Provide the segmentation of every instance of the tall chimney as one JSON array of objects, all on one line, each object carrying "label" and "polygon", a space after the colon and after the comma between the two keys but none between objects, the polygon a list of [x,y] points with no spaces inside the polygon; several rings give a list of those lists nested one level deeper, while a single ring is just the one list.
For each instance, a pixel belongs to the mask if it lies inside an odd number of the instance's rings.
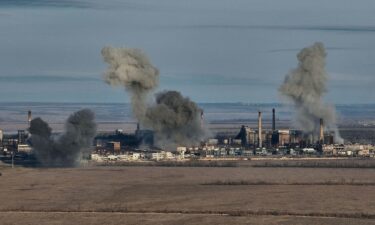
[{"label": "tall chimney", "polygon": [[276,130],[275,123],[275,108],[273,108],[272,111],[272,131],[275,131]]},{"label": "tall chimney", "polygon": [[320,123],[319,138],[319,143],[322,144],[324,143],[324,123],[322,118],[320,119]]},{"label": "tall chimney", "polygon": [[201,128],[205,127],[204,126],[204,112],[205,111],[201,110],[201,122],[200,120],[201,124]]},{"label": "tall chimney", "polygon": [[32,113],[30,109],[28,112],[28,125],[30,128],[30,124],[32,119]]},{"label": "tall chimney", "polygon": [[258,115],[258,144],[259,148],[262,148],[262,114],[259,110]]}]

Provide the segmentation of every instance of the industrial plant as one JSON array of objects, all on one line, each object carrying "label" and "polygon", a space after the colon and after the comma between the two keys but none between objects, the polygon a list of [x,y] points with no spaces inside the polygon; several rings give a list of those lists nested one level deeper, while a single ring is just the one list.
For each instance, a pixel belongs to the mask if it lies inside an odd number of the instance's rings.
[{"label": "industrial plant", "polygon": [[[375,147],[369,144],[337,143],[334,132],[325,129],[324,120],[320,119],[316,122],[319,126],[318,134],[307,134],[302,130],[283,128],[278,129],[276,121],[276,109],[272,108],[272,117],[265,120],[262,116],[262,112],[258,111],[257,126],[253,127],[246,125],[239,126],[237,135],[225,135],[218,133],[201,141],[200,143],[195,145],[165,146],[158,146],[154,130],[148,129],[142,129],[138,122],[135,131],[129,134],[120,129],[113,132],[99,132],[92,140],[86,151],[79,152],[78,161],[86,161],[114,163],[118,161],[175,161],[198,160],[247,160],[263,158],[286,158],[359,157],[375,157]],[[15,160],[20,162],[25,161],[29,162],[38,161],[38,153],[29,128],[33,123],[31,111],[29,111],[25,123],[26,129],[12,134],[4,134],[0,130],[1,155],[3,161],[11,162]],[[206,126],[201,113],[201,126]],[[263,127],[264,121],[270,125],[268,129]],[[61,134],[56,133],[52,135],[58,138]]]},{"label": "industrial plant", "polygon": [[179,91],[170,90],[157,92],[152,99],[150,95],[159,85],[159,71],[142,50],[133,48],[122,48],[106,47],[102,49],[101,54],[108,67],[103,75],[104,81],[110,85],[123,87],[130,95],[132,114],[137,124],[134,132],[125,132],[120,128],[113,132],[98,132],[94,112],[88,109],[82,109],[70,115],[65,123],[64,133],[53,133],[50,125],[39,117],[32,119],[31,111],[27,111],[27,128],[20,130],[15,134],[4,134],[0,130],[0,149],[5,158],[33,159],[45,166],[77,166],[84,160],[102,161],[173,160],[226,160],[247,160],[256,157],[369,157],[374,157],[375,151],[372,145],[345,143],[340,135],[335,116],[335,107],[323,102],[322,98],[326,91],[327,74],[325,70],[325,49],[322,43],[318,42],[301,50],[297,55],[298,63],[297,67],[287,74],[284,81],[279,88],[280,95],[286,98],[292,103],[295,112],[293,120],[296,124],[297,130],[286,126],[280,127],[276,124],[276,108],[272,109],[272,118],[268,118],[264,121],[271,121],[270,130],[263,126],[262,110],[258,110],[257,127],[243,124],[235,134],[224,134],[210,129],[204,118],[204,110],[188,97],[183,96]]}]

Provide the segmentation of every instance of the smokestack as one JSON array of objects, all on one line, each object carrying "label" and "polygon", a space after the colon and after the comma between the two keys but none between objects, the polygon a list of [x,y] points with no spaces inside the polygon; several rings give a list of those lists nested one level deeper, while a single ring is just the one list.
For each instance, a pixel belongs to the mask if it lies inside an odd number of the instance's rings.
[{"label": "smokestack", "polygon": [[262,114],[259,110],[258,115],[258,144],[259,148],[262,148]]},{"label": "smokestack", "polygon": [[320,118],[320,128],[319,132],[320,130],[319,135],[319,143],[322,144],[324,143],[324,123],[322,118]]},{"label": "smokestack", "polygon": [[275,108],[273,108],[272,111],[272,131],[275,131],[276,130],[275,123]]},{"label": "smokestack", "polygon": [[32,113],[30,109],[28,112],[28,127],[30,127],[30,125],[32,118]]},{"label": "smokestack", "polygon": [[204,126],[204,112],[205,111],[201,110],[201,126],[202,130]]}]

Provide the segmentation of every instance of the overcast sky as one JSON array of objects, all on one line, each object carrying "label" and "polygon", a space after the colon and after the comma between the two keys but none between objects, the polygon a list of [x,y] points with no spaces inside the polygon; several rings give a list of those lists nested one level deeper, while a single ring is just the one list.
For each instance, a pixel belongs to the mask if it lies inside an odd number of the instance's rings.
[{"label": "overcast sky", "polygon": [[103,82],[101,77],[106,67],[101,58],[100,51],[102,47],[109,45],[116,47],[136,47],[144,50],[161,72],[161,89],[177,89],[197,102],[235,102],[264,103],[280,102],[277,89],[290,69],[297,66],[296,55],[300,49],[321,40],[327,48],[327,70],[330,76],[329,87],[326,100],[332,103],[374,103],[375,91],[375,1],[371,0],[232,0],[96,0],[89,1],[67,0],[0,0],[0,102],[18,101],[23,102],[128,102],[128,95],[120,88],[112,88]]}]

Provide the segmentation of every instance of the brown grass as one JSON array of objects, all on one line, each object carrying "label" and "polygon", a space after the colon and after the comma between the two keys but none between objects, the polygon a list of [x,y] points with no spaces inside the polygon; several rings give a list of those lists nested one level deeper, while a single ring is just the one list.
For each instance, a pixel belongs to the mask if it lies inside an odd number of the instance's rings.
[{"label": "brown grass", "polygon": [[[251,218],[255,224],[278,224],[279,218],[290,217],[289,224],[298,217],[310,217],[299,224],[321,224],[322,218],[333,217],[327,224],[341,224],[339,218],[350,218],[353,224],[364,224],[363,220],[373,220],[375,209],[375,190],[373,186],[364,184],[375,183],[374,171],[370,169],[300,168],[220,167],[117,167],[62,168],[44,169],[20,168],[3,170],[0,185],[0,221],[9,218],[5,214],[11,214],[27,224],[34,224],[38,221],[55,216],[62,219],[59,224],[80,224],[78,215],[73,222],[67,213],[76,214],[91,213],[91,217],[111,219],[103,214],[119,213],[127,214],[115,218],[132,218],[131,213],[141,214],[138,218],[146,215],[157,220],[154,224],[181,224],[181,218],[186,218],[186,224],[209,224],[219,222],[214,224],[244,224]],[[151,224],[146,221],[133,219],[131,224]],[[28,221],[26,215],[35,215],[35,221]],[[18,224],[16,219],[6,224]],[[163,221],[167,216],[172,222]],[[98,224],[92,220],[86,224]],[[266,218],[268,223],[259,221]],[[228,219],[216,219],[220,216]],[[259,219],[251,217],[257,215]]]},{"label": "brown grass", "polygon": [[60,211],[52,210],[36,211],[30,210],[27,211],[23,210],[0,211],[0,213],[39,213],[112,213],[135,214],[176,214],[199,215],[217,215],[238,217],[251,216],[290,216],[313,217],[324,217],[343,218],[366,219],[375,219],[375,213],[363,213],[359,212],[345,213],[335,213],[313,212],[309,212],[305,213],[289,211],[267,210],[234,210],[236,211],[228,210],[222,210],[218,211],[212,210],[203,210],[199,211],[193,210],[164,210],[166,209],[158,210],[139,210],[119,209],[115,209],[111,209],[93,210],[81,210],[77,211],[67,210]]},{"label": "brown grass", "polygon": [[322,160],[318,159],[308,160],[268,160],[253,162],[252,167],[289,167],[312,168],[358,168],[371,169],[375,169],[375,159],[369,159],[363,158],[365,159],[336,159]]},{"label": "brown grass", "polygon": [[206,161],[194,160],[191,160],[187,161],[157,161],[135,162],[112,162],[96,163],[97,166],[118,166],[122,167],[129,166],[137,167],[141,166],[158,167],[237,167],[238,165],[239,164],[235,161]]},{"label": "brown grass", "polygon": [[272,167],[279,168],[283,167],[300,168],[352,168],[371,169],[375,169],[375,159],[369,158],[362,158],[340,159],[302,159],[294,158],[296,159],[281,159],[275,158],[273,159],[251,160],[201,160],[179,161],[163,161],[125,162],[117,161],[98,163],[92,162],[92,165],[97,166],[107,166],[114,167],[112,166],[127,167],[195,167]]},{"label": "brown grass", "polygon": [[205,183],[201,184],[204,185],[301,185],[305,186],[310,185],[317,185],[321,186],[328,185],[332,185],[336,186],[340,185],[361,186],[375,186],[375,182],[369,182],[367,181],[363,182],[359,181],[355,181],[354,179],[349,180],[345,179],[340,179],[342,180],[330,180],[314,182],[287,182],[289,181],[283,182],[279,182],[257,181],[251,181],[241,180],[237,181],[231,180],[218,180],[213,182]]}]

